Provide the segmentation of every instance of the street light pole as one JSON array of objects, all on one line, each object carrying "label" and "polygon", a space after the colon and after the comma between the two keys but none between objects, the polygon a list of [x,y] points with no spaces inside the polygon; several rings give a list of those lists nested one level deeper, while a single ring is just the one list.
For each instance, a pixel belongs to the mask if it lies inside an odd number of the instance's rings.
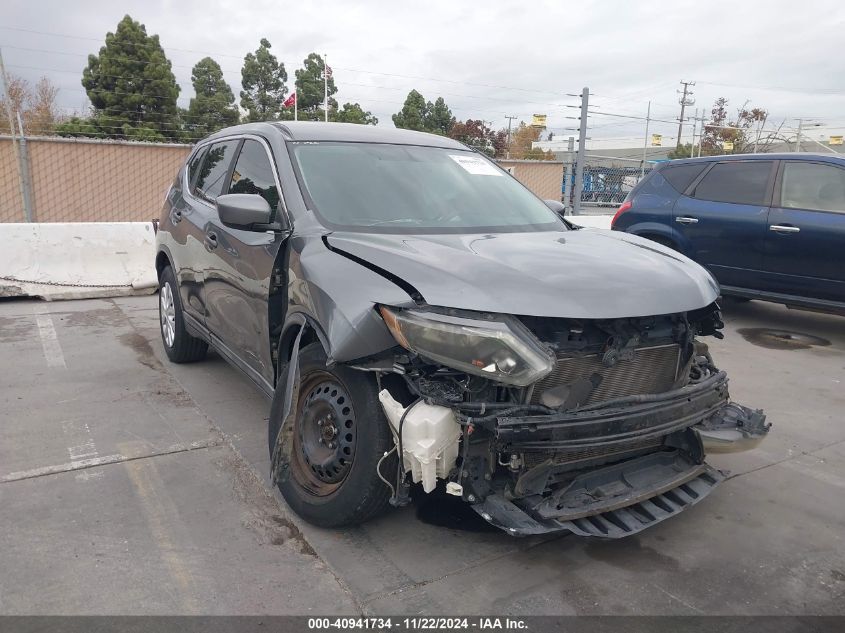
[{"label": "street light pole", "polygon": [[573,205],[574,214],[579,216],[581,209],[581,200],[583,189],[583,176],[585,157],[585,148],[587,124],[589,93],[589,87],[583,87],[581,97],[581,110],[578,149],[576,161],[575,180],[573,191],[574,196]]}]

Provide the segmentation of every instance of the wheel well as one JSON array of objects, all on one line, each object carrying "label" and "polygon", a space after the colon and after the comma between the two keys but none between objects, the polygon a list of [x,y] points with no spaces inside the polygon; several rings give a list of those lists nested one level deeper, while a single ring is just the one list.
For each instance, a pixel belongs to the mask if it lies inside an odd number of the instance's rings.
[{"label": "wheel well", "polygon": [[278,347],[278,360],[276,364],[276,373],[275,377],[277,381],[284,368],[291,358],[294,343],[297,335],[301,328],[305,327],[300,344],[300,350],[304,348],[308,345],[315,342],[321,342],[319,337],[313,327],[306,325],[295,327],[289,327],[283,334]]},{"label": "wheel well", "polygon": [[671,238],[661,234],[645,232],[637,234],[639,236],[651,240],[660,244],[666,246],[675,250],[679,250],[679,248],[675,241]]},{"label": "wheel well", "polygon": [[170,260],[164,251],[160,251],[157,255],[155,264],[157,273],[157,277],[160,279],[164,268],[171,264]]}]

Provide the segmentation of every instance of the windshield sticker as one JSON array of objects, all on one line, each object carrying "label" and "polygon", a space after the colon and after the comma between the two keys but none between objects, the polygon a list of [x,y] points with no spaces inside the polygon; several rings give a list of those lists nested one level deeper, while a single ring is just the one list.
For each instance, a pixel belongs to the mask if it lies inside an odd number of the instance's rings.
[{"label": "windshield sticker", "polygon": [[455,155],[448,156],[457,163],[466,171],[471,174],[478,175],[483,175],[502,176],[502,172],[487,161],[477,156]]}]

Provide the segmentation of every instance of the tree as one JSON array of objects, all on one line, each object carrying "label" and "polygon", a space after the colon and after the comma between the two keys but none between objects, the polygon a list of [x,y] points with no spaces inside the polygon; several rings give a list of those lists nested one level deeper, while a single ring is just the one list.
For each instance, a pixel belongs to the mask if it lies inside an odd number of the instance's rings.
[{"label": "tree", "polygon": [[425,100],[422,94],[415,90],[411,90],[405,100],[402,110],[391,117],[397,128],[409,129],[419,131],[423,131],[448,136],[455,124],[455,118],[442,97],[438,97],[434,103]]},{"label": "tree", "polygon": [[446,136],[448,136],[455,122],[453,115],[442,97],[438,97],[434,103],[429,102],[426,104],[425,121],[424,126],[427,131]]},{"label": "tree", "polygon": [[[747,102],[737,110],[735,118],[731,119],[727,113],[728,99],[721,97],[716,100],[711,111],[711,120],[705,124],[701,141],[701,155],[717,155],[725,153],[724,142],[733,142],[733,148],[729,153],[744,153],[753,151],[756,134],[754,128],[762,128],[768,117],[767,110],[757,107],[749,109]],[[779,129],[773,134],[767,134],[761,139],[763,143],[758,143],[758,151],[766,151],[776,142],[781,139]]]},{"label": "tree", "polygon": [[494,132],[487,127],[482,120],[475,120],[469,119],[465,121],[455,121],[451,127],[449,135],[450,137],[463,143],[468,146],[492,156],[495,152],[492,141]]},{"label": "tree", "polygon": [[345,103],[342,108],[332,116],[332,121],[360,124],[377,125],[378,119],[369,111],[364,111],[362,107],[357,103]]},{"label": "tree", "polygon": [[530,126],[521,121],[519,125],[513,132],[511,138],[510,157],[517,159],[537,159],[541,160],[552,159],[553,155],[551,152],[545,153],[541,150],[533,150],[533,142],[538,141],[542,132],[542,128]]},{"label": "tree", "polygon": [[148,138],[150,129],[155,137],[174,139],[178,134],[178,111],[176,103],[180,91],[171,68],[171,62],[166,58],[157,35],[148,36],[144,26],[127,15],[118,23],[116,31],[107,33],[105,46],[101,47],[98,55],[89,55],[87,67],[83,71],[82,83],[91,102],[98,127],[109,136],[135,138],[139,134]]},{"label": "tree", "polygon": [[247,111],[246,120],[252,122],[277,120],[279,116],[287,89],[286,83],[288,76],[283,63],[279,62],[275,56],[270,52],[271,44],[266,38],[261,38],[259,48],[253,53],[248,53],[245,57],[241,72],[243,89],[240,93],[240,106]]},{"label": "tree", "polygon": [[685,143],[676,147],[669,152],[666,157],[672,160],[684,158],[689,158],[693,155],[697,155],[697,149],[693,148],[691,143]]},{"label": "tree", "polygon": [[411,90],[408,95],[400,112],[391,116],[395,127],[400,128],[421,131],[425,131],[427,120],[426,121],[427,105],[423,96],[417,90]]},{"label": "tree", "polygon": [[[23,78],[7,74],[7,90],[13,116],[20,114],[26,135],[48,135],[53,133],[55,125],[59,118],[56,107],[56,98],[59,90],[46,77],[42,77],[33,89]],[[11,129],[8,119],[5,100],[0,99],[0,133],[9,133]]]},{"label": "tree", "polygon": [[[323,109],[326,87],[324,80],[325,62],[319,54],[311,52],[303,62],[303,68],[296,70],[295,74],[296,78],[295,82],[297,94],[298,115],[300,119],[309,120],[323,120],[325,114]],[[327,85],[329,112],[337,111],[338,103],[332,96],[338,91],[334,79],[331,75],[328,79]]]},{"label": "tree", "polygon": [[194,66],[192,72],[192,82],[196,95],[191,100],[185,116],[186,122],[185,127],[190,132],[190,136],[196,139],[207,135],[220,129],[237,123],[239,119],[239,112],[234,103],[234,96],[230,87],[224,80],[222,70],[218,63],[209,57],[205,57]]},{"label": "tree", "polygon": [[493,147],[495,157],[498,158],[506,157],[508,150],[508,131],[505,129],[501,129],[495,132],[494,132],[491,138],[491,143]]}]

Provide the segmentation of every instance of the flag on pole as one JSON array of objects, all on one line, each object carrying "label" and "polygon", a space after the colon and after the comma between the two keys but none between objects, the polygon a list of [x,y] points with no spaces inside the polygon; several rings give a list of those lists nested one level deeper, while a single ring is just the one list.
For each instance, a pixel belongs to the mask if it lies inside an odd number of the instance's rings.
[{"label": "flag on pole", "polygon": [[325,74],[327,79],[331,79],[333,75],[333,73],[331,67],[326,64],[325,67]]},{"label": "flag on pole", "polygon": [[298,119],[298,110],[297,93],[295,88],[293,92],[283,103],[283,107],[288,108],[292,106],[294,107],[294,120],[297,121]]}]

